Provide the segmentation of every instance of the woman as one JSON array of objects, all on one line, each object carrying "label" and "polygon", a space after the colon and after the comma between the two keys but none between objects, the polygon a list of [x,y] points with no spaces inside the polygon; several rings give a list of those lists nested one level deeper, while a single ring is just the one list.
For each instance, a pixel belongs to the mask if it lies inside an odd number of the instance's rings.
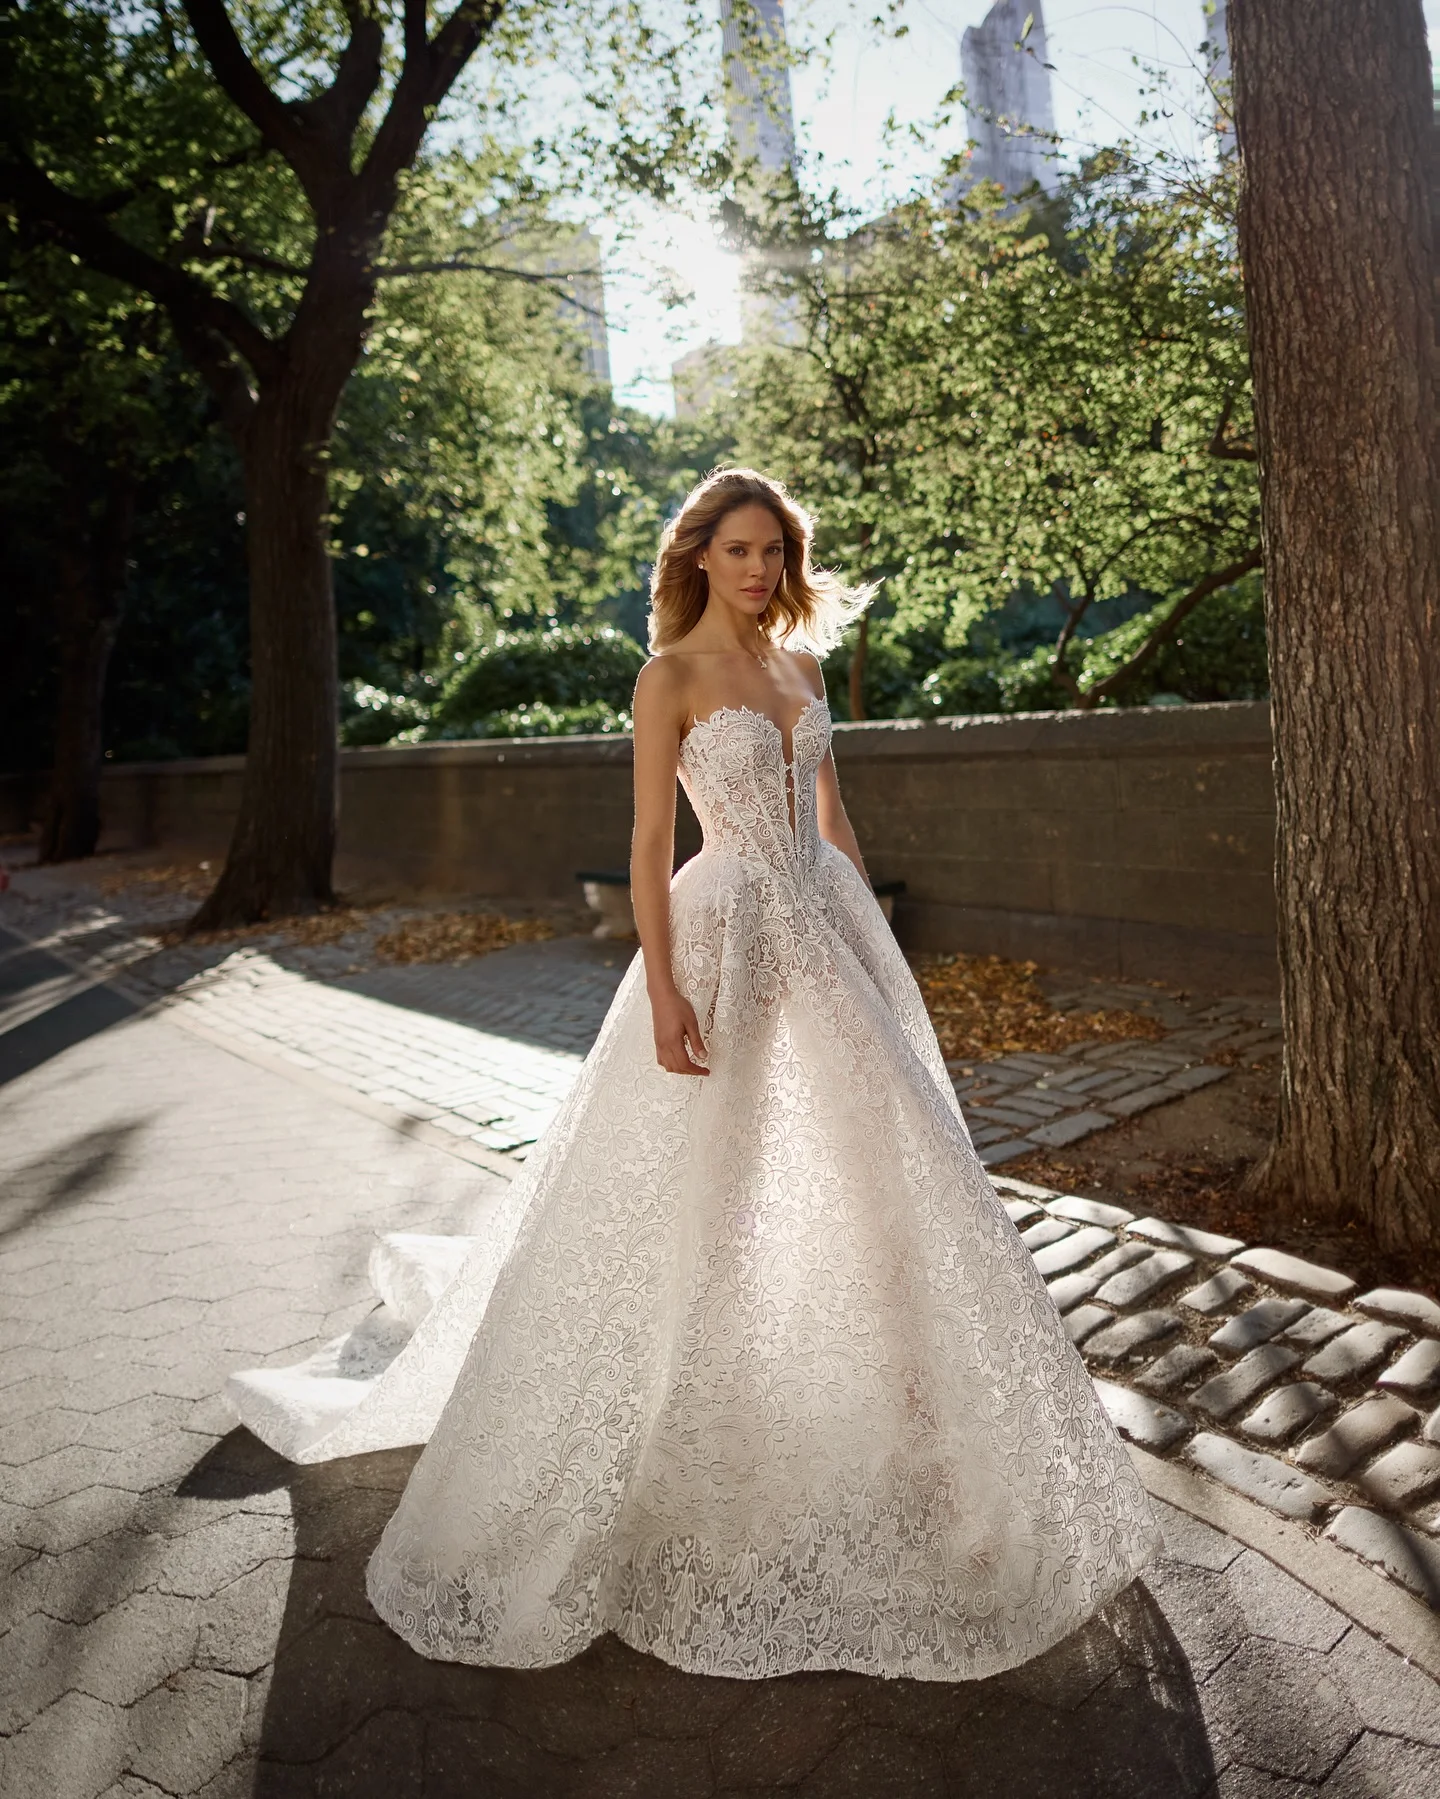
[{"label": "woman", "polygon": [[[405,1349],[370,1383],[333,1365],[237,1377],[230,1392],[245,1422],[298,1460],[427,1442],[369,1568],[368,1593],[380,1616],[423,1653],[453,1660],[530,1667],[567,1659],[607,1630],[688,1670],[752,1678],[827,1667],[943,1680],[989,1676],[1065,1637],[1131,1581],[1157,1545],[1150,1506],[1046,1291],[975,1155],[915,984],[874,900],[838,791],[816,650],[825,648],[866,598],[810,567],[811,523],[780,486],[748,470],[724,470],[701,482],[665,533],[652,584],[652,650],[636,688],[633,892],[641,946],[573,1090],[487,1231],[429,1309],[403,1243],[377,1259],[392,1311],[423,1316]],[[671,880],[676,773],[705,827],[705,848]]]}]

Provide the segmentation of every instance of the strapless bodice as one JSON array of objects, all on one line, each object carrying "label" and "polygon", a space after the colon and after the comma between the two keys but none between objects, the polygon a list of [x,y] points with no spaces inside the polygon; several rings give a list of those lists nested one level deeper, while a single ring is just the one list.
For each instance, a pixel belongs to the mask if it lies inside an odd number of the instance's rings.
[{"label": "strapless bodice", "polygon": [[[819,847],[815,776],[830,744],[830,720],[824,699],[817,696],[804,706],[791,732],[791,756],[787,764],[782,730],[766,715],[743,706],[718,708],[693,726],[680,746],[680,777],[704,832],[704,854],[722,853],[763,862],[774,869],[800,879],[814,866]],[[791,790],[795,820],[791,825]]]}]

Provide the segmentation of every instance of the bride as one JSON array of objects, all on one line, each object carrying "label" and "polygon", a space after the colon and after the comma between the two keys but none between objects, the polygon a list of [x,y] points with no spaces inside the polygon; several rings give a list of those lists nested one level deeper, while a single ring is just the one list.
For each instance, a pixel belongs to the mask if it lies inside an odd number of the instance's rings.
[{"label": "bride", "polygon": [[[1070,1633],[1132,1581],[1158,1543],[1149,1501],[1040,1279],[975,1155],[916,986],[874,900],[838,788],[816,655],[867,599],[811,566],[811,522],[780,485],[748,470],[724,470],[700,483],[664,534],[652,584],[651,657],[636,686],[633,894],[641,945],[567,1102],[474,1239],[388,1238],[371,1261],[385,1305],[368,1327],[297,1369],[236,1375],[228,1391],[241,1420],[292,1459],[308,1461],[414,1443],[426,1445],[369,1565],[368,1594],[380,1617],[426,1656],[529,1668],[566,1660],[606,1631],[690,1671],[752,1678],[820,1668],[935,1679],[983,1678],[1034,1656]],[[704,849],[671,879],[676,774],[704,826]]]}]

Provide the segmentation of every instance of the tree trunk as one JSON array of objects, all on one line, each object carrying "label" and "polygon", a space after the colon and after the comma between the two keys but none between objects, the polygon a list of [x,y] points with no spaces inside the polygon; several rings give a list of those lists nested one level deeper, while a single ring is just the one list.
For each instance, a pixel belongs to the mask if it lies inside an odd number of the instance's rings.
[{"label": "tree trunk", "polygon": [[858,623],[856,643],[852,654],[848,676],[848,697],[850,718],[854,721],[864,721],[866,717],[864,694],[864,678],[868,649],[869,616],[868,611],[861,614]]},{"label": "tree trunk", "polygon": [[338,809],[338,704],[336,619],[327,542],[328,508],[326,457],[342,381],[328,380],[320,392],[289,375],[263,390],[242,442],[250,586],[252,694],[247,753],[239,810],[225,866],[216,888],[192,920],[190,930],[226,928],[291,913],[313,912],[333,903],[332,872]]},{"label": "tree trunk", "polygon": [[107,470],[106,493],[98,518],[93,515],[90,497],[76,491],[73,517],[60,556],[58,614],[61,660],[53,773],[39,845],[39,860],[45,864],[93,856],[100,835],[100,785],[103,762],[103,709],[108,669],[122,614],[135,503],[135,481],[129,469],[118,467]]},{"label": "tree trunk", "polygon": [[1292,1214],[1366,1220],[1392,1250],[1440,1245],[1440,512],[1430,169],[1433,136],[1430,68],[1420,0],[1231,0],[1229,19],[1243,175],[1241,230],[1257,413],[1278,814],[1277,887],[1285,1048],[1276,1136],[1251,1188]]}]

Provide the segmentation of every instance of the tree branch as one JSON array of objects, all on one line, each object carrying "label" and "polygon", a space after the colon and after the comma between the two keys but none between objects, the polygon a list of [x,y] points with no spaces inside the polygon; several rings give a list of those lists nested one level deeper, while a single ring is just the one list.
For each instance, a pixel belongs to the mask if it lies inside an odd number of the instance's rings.
[{"label": "tree branch", "polygon": [[1082,566],[1080,572],[1084,587],[1080,599],[1073,604],[1067,603],[1067,618],[1057,641],[1051,664],[1051,674],[1079,704],[1083,702],[1083,692],[1077,679],[1066,664],[1066,657],[1079,623],[1093,601],[1098,576],[1087,576]]},{"label": "tree branch", "polygon": [[1233,392],[1227,394],[1212,437],[1207,446],[1207,452],[1212,458],[1255,462],[1257,454],[1253,444],[1238,443],[1226,437],[1233,410]]},{"label": "tree branch", "polygon": [[1102,699],[1109,696],[1153,657],[1164,642],[1168,641],[1190,613],[1211,594],[1263,565],[1262,549],[1257,545],[1236,560],[1208,575],[1177,602],[1165,619],[1151,634],[1139,650],[1111,674],[1079,694],[1082,709],[1091,709]]},{"label": "tree branch", "polygon": [[204,360],[196,362],[224,406],[230,408],[239,401],[236,383],[249,387],[229,352],[237,352],[261,380],[277,370],[279,353],[261,328],[239,307],[219,296],[189,271],[168,264],[120,235],[90,203],[67,193],[29,159],[12,154],[0,160],[0,192],[11,200],[26,223],[80,257],[88,266],[147,293],[164,306],[187,345],[207,344]]},{"label": "tree branch", "polygon": [[329,138],[338,157],[343,157],[344,173],[350,173],[350,152],[355,132],[381,81],[384,34],[379,15],[352,3],[346,9],[351,21],[351,35],[337,63],[335,77],[329,89],[312,100],[296,104],[294,113],[313,122]]},{"label": "tree branch", "polygon": [[588,305],[566,291],[567,283],[580,277],[602,278],[602,270],[583,269],[564,274],[542,274],[506,265],[495,265],[459,258],[373,267],[371,273],[376,280],[393,279],[437,273],[462,272],[477,272],[547,287],[557,292],[575,309],[598,319],[604,319],[603,310]]},{"label": "tree branch", "polygon": [[291,107],[278,98],[244,50],[222,0],[183,0],[184,8],[201,49],[223,91],[255,125],[267,143],[282,154],[304,181],[302,166],[310,162],[306,132]]},{"label": "tree branch", "polygon": [[230,261],[268,273],[305,280],[310,272],[307,267],[286,262],[231,239],[196,239],[191,241],[182,235],[178,246],[187,255],[202,260]]},{"label": "tree branch", "polygon": [[425,6],[422,0],[405,0],[404,23],[405,59],[389,105],[366,158],[360,179],[372,194],[388,187],[414,159],[434,109],[440,104],[481,42],[488,36],[500,14],[503,0],[461,0],[431,42],[425,35]]}]

